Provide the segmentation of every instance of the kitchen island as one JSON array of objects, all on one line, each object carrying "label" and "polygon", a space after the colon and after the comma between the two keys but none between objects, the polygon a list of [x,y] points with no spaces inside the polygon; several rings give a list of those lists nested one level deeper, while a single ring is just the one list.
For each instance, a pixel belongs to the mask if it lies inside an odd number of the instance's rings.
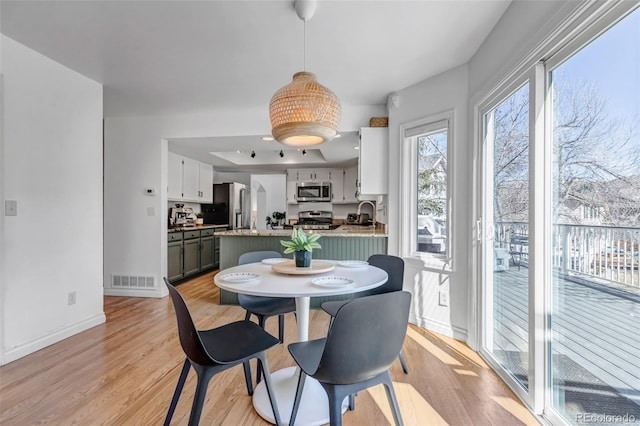
[{"label": "kitchen island", "polygon": [[[309,234],[317,233],[323,236],[319,241],[322,248],[313,250],[313,259],[356,260],[366,260],[373,254],[387,254],[387,236],[386,232],[370,227],[350,225],[344,225],[332,230],[321,230],[305,231]],[[275,251],[283,254],[284,248],[280,243],[281,240],[289,240],[292,230],[264,230],[260,231],[242,230],[230,230],[215,233],[216,237],[220,237],[220,270],[237,265],[239,256],[243,253],[253,251]],[[237,294],[221,289],[220,294],[220,304],[237,304]],[[333,296],[318,298],[312,298],[311,307],[316,309],[323,301],[334,300],[343,300],[351,296]],[[291,254],[284,257],[292,257]]]}]

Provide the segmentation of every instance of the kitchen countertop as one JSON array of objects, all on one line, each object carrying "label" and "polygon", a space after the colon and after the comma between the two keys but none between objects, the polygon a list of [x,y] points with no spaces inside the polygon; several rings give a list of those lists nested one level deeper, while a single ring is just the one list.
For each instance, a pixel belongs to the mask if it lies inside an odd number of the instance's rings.
[{"label": "kitchen countertop", "polygon": [[196,226],[182,227],[173,227],[168,229],[168,233],[175,232],[192,231],[208,229],[217,228],[228,228],[228,225],[213,225],[207,224],[205,225]]},{"label": "kitchen countertop", "polygon": [[[333,230],[305,230],[305,233],[310,234],[319,234],[325,237],[387,237],[387,233],[379,229],[376,230],[371,226],[343,225]],[[291,234],[291,230],[259,230],[253,231],[246,229],[240,229],[236,230],[229,230],[220,232],[216,232],[216,235],[223,236],[247,236],[251,237],[260,236],[266,236],[289,237]]]}]

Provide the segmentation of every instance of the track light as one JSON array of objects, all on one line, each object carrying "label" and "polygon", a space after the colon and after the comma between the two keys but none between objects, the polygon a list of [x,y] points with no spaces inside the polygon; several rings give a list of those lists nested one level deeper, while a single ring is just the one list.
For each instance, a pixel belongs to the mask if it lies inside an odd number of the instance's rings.
[{"label": "track light", "polygon": [[282,159],[284,156],[284,154],[282,150],[280,150],[279,155]]},{"label": "track light", "polygon": [[303,156],[306,156],[307,155],[307,151],[305,150],[303,150],[302,153]]},{"label": "track light", "polygon": [[255,155],[255,151],[252,151],[251,156],[251,158],[255,158],[256,154]]}]

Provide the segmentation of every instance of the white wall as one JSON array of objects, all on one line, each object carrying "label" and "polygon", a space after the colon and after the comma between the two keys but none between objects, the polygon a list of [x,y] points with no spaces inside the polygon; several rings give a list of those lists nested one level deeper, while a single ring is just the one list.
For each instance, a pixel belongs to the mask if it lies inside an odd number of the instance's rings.
[{"label": "white wall", "polygon": [[[102,86],[2,35],[2,72],[4,79],[4,113],[2,169],[3,200],[18,200],[18,216],[4,217],[1,243],[4,249],[1,313],[4,325],[2,344],[3,362],[9,362],[105,321],[103,310],[102,267],[103,248],[102,215]],[[67,294],[76,291],[77,303],[69,307]]]},{"label": "white wall", "polygon": [[[167,165],[167,139],[178,138],[222,136],[237,136],[249,134],[264,134],[269,128],[267,104],[260,108],[240,110],[225,109],[186,116],[156,117],[118,117],[105,119],[105,141],[104,228],[105,232],[104,275],[105,294],[162,297],[168,294],[161,278],[166,275],[167,201],[166,193]],[[368,122],[370,117],[380,115],[382,108],[378,106],[344,106],[340,128],[345,131],[357,130]],[[114,289],[110,282],[112,274],[153,276],[155,283],[154,288],[146,290],[128,290]],[[144,196],[143,189],[148,187],[158,188],[158,195],[154,197]],[[149,207],[155,208],[156,216],[147,216]]]},{"label": "white wall", "polygon": [[264,191],[265,197],[256,197],[257,203],[251,208],[257,212],[257,220],[256,224],[258,230],[266,230],[266,216],[271,217],[274,211],[283,212],[287,212],[286,193],[286,174],[251,174],[251,181],[252,201],[254,198],[253,193],[257,191]]},{"label": "white wall", "polygon": [[[469,63],[469,91],[471,98],[477,97],[480,93],[490,90],[503,79],[540,45],[541,41],[550,35],[566,17],[583,3],[579,1],[535,1],[520,1],[512,2],[494,28],[487,37]],[[541,57],[535,57],[532,61],[538,61]]]},{"label": "white wall", "polygon": [[[452,263],[430,258],[426,262],[419,258],[405,258],[405,289],[413,293],[413,304],[410,319],[413,323],[462,340],[466,340],[469,269],[468,264],[470,233],[469,198],[471,177],[468,165],[470,161],[470,143],[468,139],[468,119],[467,115],[468,93],[467,89],[468,67],[464,65],[399,91],[399,107],[389,109],[389,177],[388,214],[389,254],[401,254],[400,237],[401,221],[408,219],[401,217],[401,199],[402,191],[401,174],[408,171],[401,163],[400,146],[403,142],[400,126],[448,111],[453,111],[453,139],[450,143],[449,152],[453,159],[449,169],[451,208],[451,222],[448,227],[452,244]],[[449,292],[450,307],[438,306],[438,291]]]}]

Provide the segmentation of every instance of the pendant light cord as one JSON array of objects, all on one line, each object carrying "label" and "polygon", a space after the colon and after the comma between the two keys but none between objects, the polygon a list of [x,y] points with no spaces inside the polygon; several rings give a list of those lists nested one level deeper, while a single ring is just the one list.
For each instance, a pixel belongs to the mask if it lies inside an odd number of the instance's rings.
[{"label": "pendant light cord", "polygon": [[303,20],[304,25],[303,38],[303,71],[307,72],[306,71],[306,20]]}]

